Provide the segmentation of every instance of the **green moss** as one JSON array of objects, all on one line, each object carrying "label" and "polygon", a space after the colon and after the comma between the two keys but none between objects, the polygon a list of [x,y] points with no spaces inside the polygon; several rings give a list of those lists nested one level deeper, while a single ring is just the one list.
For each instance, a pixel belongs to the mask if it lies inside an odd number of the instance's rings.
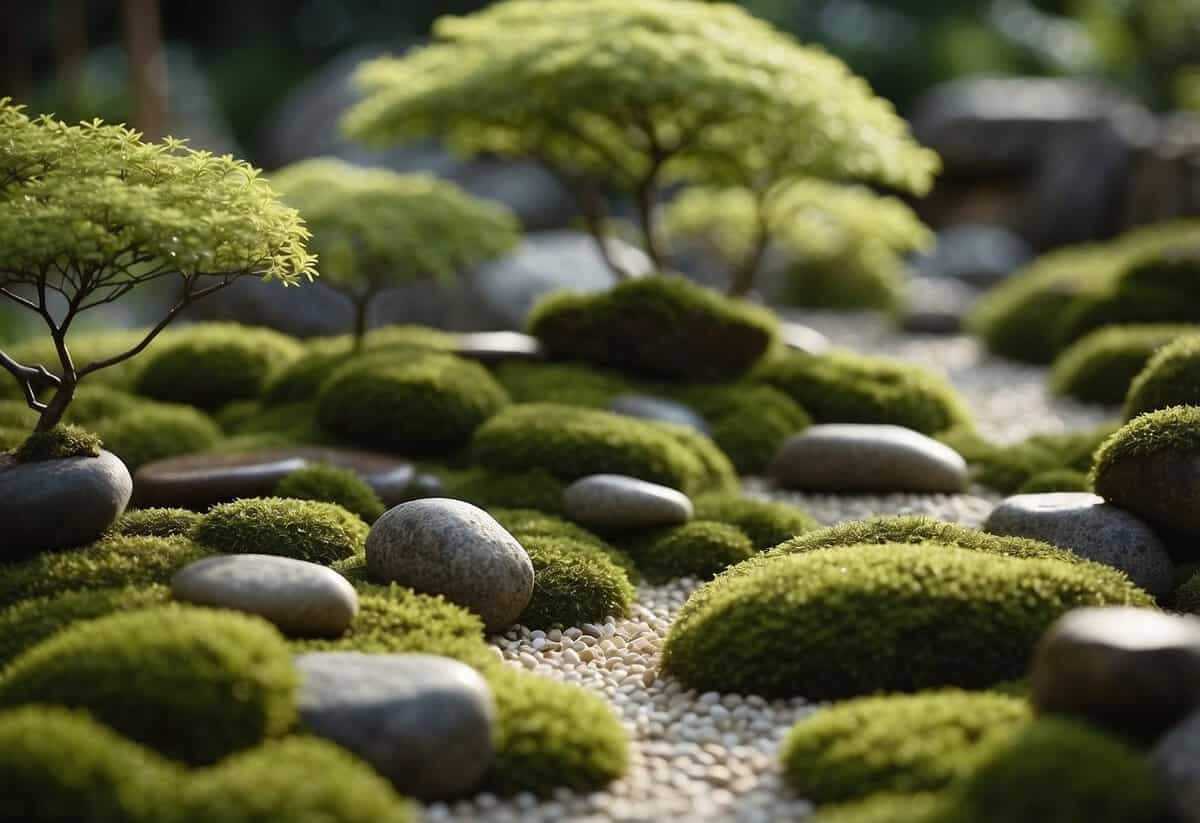
[{"label": "green moss", "polygon": [[457,471],[444,471],[440,473],[444,488],[444,497],[463,500],[484,508],[492,507],[534,509],[554,513],[562,512],[563,483],[548,472],[538,469],[514,473],[500,472],[478,467]]},{"label": "green moss", "polygon": [[518,540],[528,553],[534,569],[534,590],[531,600],[517,621],[530,628],[550,628],[556,625],[567,627],[588,623],[599,623],[609,616],[625,616],[632,601],[634,590],[626,573],[601,550],[591,545],[564,537],[522,535]]},{"label": "green moss", "polygon": [[827,261],[823,266],[796,262],[785,273],[786,279],[782,289],[781,300],[787,304],[817,309],[845,310],[852,309],[886,309],[894,307],[902,301],[905,280],[896,269],[874,270],[858,268],[847,271],[839,261]]},{"label": "green moss", "polygon": [[214,506],[205,516],[193,535],[196,542],[218,552],[269,554],[328,564],[363,552],[368,528],[362,519],[336,504],[313,501],[276,498],[252,498]]},{"label": "green moss", "polygon": [[[119,355],[139,344],[146,334],[147,329],[110,330],[86,332],[72,329],[69,342],[72,356],[77,366]],[[170,329],[153,340],[143,354],[97,372],[88,377],[87,386],[92,389],[98,385],[129,391],[148,358],[154,355],[170,336],[178,331]],[[59,373],[59,358],[50,335],[39,335],[5,348],[6,352],[20,363],[45,365],[53,373]],[[1,384],[19,396],[18,384],[10,380]]]},{"label": "green moss", "polygon": [[1167,345],[1150,358],[1144,369],[1136,376],[1129,388],[1128,395],[1125,399],[1124,414],[1128,420],[1141,414],[1175,406],[1200,406],[1200,333],[1180,337]]},{"label": "green moss", "polygon": [[482,366],[448,355],[380,352],[359,357],[342,366],[323,384],[318,403],[318,422],[328,431],[349,442],[368,448],[417,454],[448,453],[465,445],[479,426],[508,403],[507,394]]},{"label": "green moss", "polygon": [[263,411],[263,405],[257,400],[239,400],[223,405],[212,414],[213,419],[223,431],[228,433],[236,431],[241,425],[253,419]]},{"label": "green moss", "polygon": [[945,812],[946,804],[944,796],[932,793],[908,794],[880,793],[859,801],[830,805],[820,808],[810,819],[811,823],[936,823],[938,814]]},{"label": "green moss", "polygon": [[372,523],[386,510],[383,502],[370,485],[353,471],[324,464],[315,464],[293,472],[281,480],[275,488],[275,497],[321,501],[337,504],[357,515],[367,523]]},{"label": "green moss", "polygon": [[1096,451],[1093,463],[1091,478],[1097,494],[1107,497],[1105,489],[1106,472],[1117,461],[1127,457],[1143,456],[1163,451],[1187,451],[1200,450],[1200,407],[1183,406],[1164,409],[1142,415],[1127,423],[1105,440]]},{"label": "green moss", "polygon": [[1116,428],[1116,424],[1105,424],[1091,429],[1060,433],[1034,435],[1016,443],[1000,445],[985,440],[974,432],[963,428],[952,429],[938,438],[959,452],[969,463],[973,481],[1010,495],[1039,475],[1054,471],[1067,470],[1086,473],[1091,467],[1093,455],[1097,448]]},{"label": "green moss", "polygon": [[736,470],[729,459],[714,443],[709,437],[689,426],[664,422],[647,421],[676,441],[698,460],[703,474],[696,488],[704,490],[734,491],[741,487]]},{"label": "green moss", "polygon": [[771,358],[755,371],[756,379],[778,388],[790,396],[818,422],[867,423],[888,423],[904,426],[926,434],[942,432],[956,425],[970,424],[970,416],[963,401],[945,379],[920,367],[894,360],[839,351],[816,355],[793,351]]},{"label": "green moss", "polygon": [[317,407],[315,402],[309,402],[284,404],[267,407],[241,420],[230,430],[236,440],[251,437],[275,437],[288,444],[319,444],[334,443],[335,439],[321,428],[317,421]]},{"label": "green moss", "polygon": [[66,412],[66,419],[88,428],[97,421],[120,416],[135,412],[147,405],[147,401],[131,393],[115,389],[101,384],[95,385],[85,384],[78,388]]},{"label": "green moss", "polygon": [[0,605],[8,605],[26,598],[46,596],[74,590],[91,590],[167,583],[176,571],[191,562],[211,554],[209,550],[183,538],[108,536],[81,548],[60,552],[44,553],[20,562],[0,565]]},{"label": "green moss", "polygon": [[617,566],[624,570],[631,581],[636,582],[637,572],[633,559],[624,551],[612,545],[599,536],[572,522],[541,510],[516,508],[491,508],[489,514],[523,544],[527,538],[565,538],[576,544],[581,543],[603,554]]},{"label": "green moss", "polygon": [[117,417],[98,420],[93,423],[108,449],[121,458],[132,472],[141,466],[159,459],[209,450],[221,440],[222,432],[213,420],[196,409],[184,405],[145,404],[139,410]]},{"label": "green moss", "polygon": [[77,457],[99,457],[104,442],[98,435],[71,424],[61,424],[45,431],[36,431],[28,436],[12,454],[18,462],[29,463]]},{"label": "green moss", "polygon": [[818,804],[859,799],[880,792],[905,794],[940,790],[969,772],[989,750],[987,744],[996,737],[1008,737],[1030,721],[1031,711],[1026,701],[1000,695],[949,690],[911,695],[860,698],[825,708],[795,724],[782,744],[781,755],[786,780],[801,796]]},{"label": "green moss", "polygon": [[625,474],[694,493],[734,484],[736,477],[727,460],[703,436],[685,429],[595,410],[552,404],[525,404],[509,407],[480,427],[471,444],[471,453],[480,464],[500,472],[519,473],[539,468],[566,482],[591,474],[604,473]]},{"label": "green moss", "polygon": [[1084,492],[1091,491],[1087,473],[1071,469],[1058,469],[1040,473],[1032,477],[1017,489],[1017,493],[1022,494],[1058,492]]},{"label": "green moss", "polygon": [[1174,609],[1181,612],[1200,615],[1200,572],[1193,571],[1174,591],[1171,600]]},{"label": "green moss", "polygon": [[549,295],[534,306],[528,321],[530,333],[538,337],[556,359],[579,360],[656,376],[702,380],[718,380],[736,377],[752,367],[771,347],[777,338],[777,320],[770,312],[743,301],[731,299],[679,277],[661,276],[628,279],[606,292],[592,295],[564,292]]},{"label": "green moss", "polygon": [[639,535],[625,545],[644,577],[652,583],[660,583],[681,577],[707,579],[755,554],[756,548],[746,533],[734,526],[723,523],[694,519],[688,523]]},{"label": "green moss", "polygon": [[296,719],[295,695],[298,680],[286,642],[266,621],[238,614],[173,605],[107,616],[71,625],[15,659],[0,678],[0,706],[44,703],[84,709],[122,734],[180,760],[191,763],[211,763],[225,755],[286,731]]},{"label": "green moss", "polygon": [[595,368],[582,363],[567,363],[516,361],[508,361],[497,365],[494,372],[496,378],[506,390],[515,403],[553,403],[603,409],[617,396],[638,391],[633,384],[618,372]]},{"label": "green moss", "polygon": [[184,403],[208,410],[214,410],[232,401],[257,398],[261,393],[269,373],[281,364],[302,356],[303,348],[299,341],[269,329],[247,327],[229,323],[211,323],[192,326],[173,331],[168,339],[159,342],[147,356],[136,384],[136,392],[160,401]]},{"label": "green moss", "polygon": [[0,428],[22,430],[26,436],[35,426],[39,417],[38,413],[33,411],[23,400],[0,400]]},{"label": "green moss", "polygon": [[737,493],[716,492],[697,496],[694,500],[694,516],[699,520],[716,521],[734,526],[746,534],[757,551],[764,551],[794,537],[817,529],[819,525],[814,518],[798,506],[778,501],[749,498]]},{"label": "green moss", "polygon": [[1123,401],[1133,381],[1157,351],[1180,336],[1200,330],[1196,325],[1127,325],[1102,328],[1083,337],[1063,351],[1055,359],[1049,380],[1051,390],[1058,394],[1072,397],[1082,402],[1115,405]]},{"label": "green moss", "polygon": [[981,688],[1023,674],[1034,644],[1050,623],[1070,609],[1085,606],[1120,605],[1153,606],[1153,600],[1116,571],[1094,564],[1071,564],[1051,559],[1022,559],[929,545],[888,544],[825,549],[771,559],[747,573],[724,575],[693,594],[672,626],[664,648],[663,667],[693,689],[804,696],[810,699],[844,698],[879,691],[909,691],[946,686]]},{"label": "green moss", "polygon": [[164,537],[189,536],[202,520],[202,515],[186,509],[178,508],[149,508],[126,511],[111,528],[112,534],[123,536]]},{"label": "green moss", "polygon": [[714,385],[698,384],[679,388],[669,394],[701,414],[709,424],[711,437],[731,461],[740,474],[762,474],[781,445],[787,438],[810,425],[813,419],[788,395],[775,387],[748,382]]}]

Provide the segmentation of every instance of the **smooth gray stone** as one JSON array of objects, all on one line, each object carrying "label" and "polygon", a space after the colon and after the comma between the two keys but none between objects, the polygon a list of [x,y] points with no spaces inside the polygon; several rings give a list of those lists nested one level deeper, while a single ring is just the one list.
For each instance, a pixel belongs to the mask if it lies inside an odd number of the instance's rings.
[{"label": "smooth gray stone", "polygon": [[327,652],[298,655],[294,661],[303,678],[298,701],[301,722],[311,731],[352,751],[393,782],[401,793],[428,800],[455,797],[475,789],[489,768],[494,753],[493,728],[495,709],[490,687],[475,670],[456,660],[425,654],[380,655],[351,652]]},{"label": "smooth gray stone", "polygon": [[531,335],[513,331],[484,331],[458,334],[456,354],[461,357],[474,360],[486,364],[492,364],[512,360],[540,361],[545,359],[546,355],[540,341]]},{"label": "smooth gray stone", "polygon": [[693,515],[693,505],[688,496],[675,489],[628,476],[611,474],[596,474],[577,479],[564,490],[563,500],[565,513],[572,520],[581,524],[599,529],[618,529],[641,528],[676,525],[689,521]]},{"label": "smooth gray stone", "polygon": [[1031,538],[1067,549],[1084,558],[1123,570],[1135,583],[1156,597],[1164,597],[1172,591],[1174,583],[1174,566],[1163,543],[1149,526],[1131,513],[1107,503],[1099,496],[1087,493],[1064,492],[1018,495],[1007,498],[997,505],[984,524],[984,530],[996,534]]},{"label": "smooth gray stone", "polygon": [[1035,254],[1026,241],[1006,226],[997,224],[968,223],[948,226],[938,232],[936,245],[929,251],[918,256],[914,262],[915,272],[925,277],[960,280],[982,288],[993,286],[1032,260]]},{"label": "smooth gray stone", "polygon": [[768,473],[780,486],[802,490],[830,492],[912,492],[949,493],[962,492],[966,487],[968,478],[966,461],[951,448],[914,430],[887,424],[823,424],[812,426],[786,440],[772,460]]},{"label": "smooth gray stone", "polygon": [[1168,732],[1151,751],[1151,761],[1165,789],[1167,802],[1179,823],[1200,823],[1200,712],[1195,712]]},{"label": "smooth gray stone", "polygon": [[80,457],[25,463],[19,463],[11,457],[0,455],[0,559],[18,556],[25,553],[73,547],[96,540],[123,514],[132,494],[132,478],[125,464],[114,454],[103,450],[99,457]]},{"label": "smooth gray stone", "polygon": [[787,347],[794,350],[816,355],[827,352],[832,346],[828,337],[818,330],[799,323],[784,320],[780,325],[780,340]]},{"label": "smooth gray stone", "polygon": [[358,604],[355,589],[344,577],[331,569],[311,562],[271,555],[244,554],[209,557],[194,562],[179,570],[171,580],[172,595],[175,599],[200,605],[231,609],[258,615],[273,623],[286,634],[298,636],[339,636],[349,628],[357,612]]},{"label": "smooth gray stone", "polygon": [[386,512],[372,525],[366,541],[366,567],[371,578],[382,583],[395,582],[421,592],[444,596],[447,600],[467,608],[482,617],[488,632],[500,632],[515,623],[533,595],[534,571],[529,556],[515,538],[483,510],[463,501],[441,498],[425,498],[400,504]]},{"label": "smooth gray stone", "polygon": [[1041,638],[1035,652],[1031,672],[1031,702],[1043,713],[1072,715],[1137,739],[1152,740],[1200,706],[1200,619],[1146,609],[1115,607],[1078,609],[1070,612],[1054,623]]},{"label": "smooth gray stone", "polygon": [[711,429],[703,417],[686,405],[662,398],[639,394],[626,394],[615,397],[608,406],[609,411],[627,416],[686,426],[708,435]]}]

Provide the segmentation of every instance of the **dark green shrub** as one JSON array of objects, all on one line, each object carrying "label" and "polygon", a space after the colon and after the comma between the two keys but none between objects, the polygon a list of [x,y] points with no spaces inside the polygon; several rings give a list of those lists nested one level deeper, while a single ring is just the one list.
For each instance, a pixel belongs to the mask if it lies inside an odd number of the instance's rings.
[{"label": "dark green shrub", "polygon": [[853,801],[880,792],[904,794],[940,790],[972,770],[989,750],[987,744],[998,737],[1008,737],[1032,719],[1028,702],[1003,695],[948,690],[910,695],[860,698],[824,708],[793,726],[783,743],[780,755],[787,781],[800,795],[817,803]]},{"label": "dark green shrub", "polygon": [[1057,492],[1086,492],[1090,490],[1087,472],[1070,469],[1058,469],[1043,472],[1032,477],[1016,490],[1018,494],[1023,494]]},{"label": "dark green shrub", "polygon": [[76,457],[98,457],[105,442],[98,435],[71,424],[61,424],[49,430],[33,432],[13,451],[13,455],[18,462],[29,463]]},{"label": "dark green shrub", "polygon": [[276,498],[252,498],[213,506],[192,535],[197,543],[219,552],[269,554],[328,564],[363,552],[368,527],[362,519],[336,504],[313,501]]},{"label": "dark green shrub", "polygon": [[357,515],[367,523],[373,523],[385,510],[384,503],[369,484],[353,471],[326,464],[315,464],[295,471],[280,481],[275,488],[276,497],[328,502],[337,504]]},{"label": "dark green shrub", "polygon": [[776,319],[770,312],[742,301],[731,299],[676,276],[631,278],[602,293],[590,295],[567,292],[551,294],[536,304],[529,315],[529,332],[539,338],[554,358],[585,361],[650,375],[697,380],[718,380],[736,377],[753,366],[773,346],[778,332]]},{"label": "dark green shrub", "polygon": [[298,681],[285,640],[264,620],[234,613],[173,605],[103,617],[71,625],[20,656],[7,667],[0,682],[0,706],[44,703],[84,709],[122,734],[184,762],[204,764],[288,730],[296,715],[295,697]]},{"label": "dark green shrub", "polygon": [[562,509],[563,483],[548,472],[538,469],[513,473],[494,471],[484,468],[475,467],[470,469],[440,472],[444,485],[443,496],[466,501],[483,508],[499,507],[506,508],[536,509],[545,512],[560,513]]},{"label": "dark green shrub", "polygon": [[136,383],[136,392],[160,401],[184,403],[208,410],[214,410],[232,401],[258,398],[269,374],[275,368],[302,355],[304,347],[296,340],[273,330],[226,323],[209,323],[179,329],[157,343],[146,357]]},{"label": "dark green shrub", "polygon": [[1128,395],[1125,399],[1124,414],[1127,420],[1142,414],[1174,406],[1200,406],[1200,333],[1180,337],[1164,347],[1148,361],[1145,368],[1136,376],[1129,388]]},{"label": "dark green shrub", "polygon": [[701,520],[694,520],[682,525],[653,531],[630,540],[626,545],[640,572],[652,583],[660,583],[681,577],[709,578],[755,554],[756,548],[746,533],[735,526],[723,523]]},{"label": "dark green shrub", "polygon": [[802,695],[810,699],[842,698],[880,691],[909,691],[946,686],[979,688],[1022,675],[1035,643],[1049,624],[1070,609],[1085,606],[1120,605],[1153,606],[1153,599],[1130,583],[1121,573],[1096,564],[1071,564],[1049,559],[1020,559],[930,545],[888,544],[828,549],[775,558],[748,573],[724,575],[693,594],[671,628],[664,648],[663,667],[694,689],[777,695]]},{"label": "dark green shrub", "polygon": [[96,421],[92,424],[103,439],[105,447],[121,458],[132,472],[144,464],[164,458],[210,450],[221,440],[222,432],[211,418],[191,407],[146,403],[136,412]]},{"label": "dark green shrub", "polygon": [[792,538],[819,528],[817,521],[803,509],[789,503],[745,497],[738,493],[715,492],[697,496],[694,500],[694,516],[699,520],[716,521],[734,526],[746,534],[757,551],[764,551]]},{"label": "dark green shrub", "polygon": [[467,444],[476,428],[508,403],[507,394],[482,366],[449,355],[377,352],[353,359],[333,373],[323,385],[318,401],[318,422],[331,433],[347,441],[366,448],[412,453],[433,454],[451,452]]},{"label": "dark green shrub", "polygon": [[121,536],[164,537],[189,536],[202,520],[202,515],[186,509],[176,508],[146,508],[126,511],[111,528],[112,534]]},{"label": "dark green shrub", "polygon": [[1017,443],[998,445],[985,440],[972,430],[957,428],[944,433],[938,438],[959,452],[969,463],[973,481],[1011,495],[1034,478],[1047,472],[1063,470],[1086,472],[1090,469],[1095,450],[1116,428],[1116,424],[1105,424],[1092,429],[1062,433],[1033,435]]},{"label": "dark green shrub", "polygon": [[1088,403],[1116,405],[1124,400],[1132,382],[1143,369],[1157,350],[1183,335],[1200,331],[1200,327],[1187,325],[1129,325],[1104,327],[1083,337],[1063,351],[1055,359],[1049,380],[1052,391]]},{"label": "dark green shrub", "polygon": [[933,434],[970,422],[970,415],[962,399],[945,379],[920,367],[894,360],[839,351],[816,355],[793,351],[770,358],[755,373],[756,378],[785,392],[818,422],[867,423],[889,423],[907,427],[926,434]]},{"label": "dark green shrub", "polygon": [[617,566],[624,570],[631,581],[636,582],[636,568],[633,560],[627,553],[607,542],[601,537],[572,522],[541,510],[513,508],[489,508],[490,515],[523,544],[526,538],[565,538],[574,543],[582,543],[602,553]]},{"label": "dark green shrub", "polygon": [[609,616],[622,616],[626,614],[634,596],[634,590],[626,572],[609,558],[606,552],[588,543],[563,537],[522,534],[517,538],[528,554],[534,569],[534,590],[531,600],[517,621],[530,628],[549,628],[555,625],[577,626],[583,623],[599,623]]},{"label": "dark green shrub", "polygon": [[787,394],[772,386],[744,382],[709,386],[701,384],[679,388],[671,394],[700,413],[709,423],[711,436],[741,474],[762,474],[785,439],[812,424],[812,418]]}]

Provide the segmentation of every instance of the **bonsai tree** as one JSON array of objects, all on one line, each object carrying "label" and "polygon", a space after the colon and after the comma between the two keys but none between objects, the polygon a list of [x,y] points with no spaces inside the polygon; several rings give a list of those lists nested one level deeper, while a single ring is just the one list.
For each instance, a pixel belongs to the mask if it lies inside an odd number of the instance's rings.
[{"label": "bonsai tree", "polygon": [[371,301],[383,289],[417,277],[451,278],[460,270],[506,252],[519,240],[518,221],[505,207],[472,197],[455,185],[424,174],[398,174],[386,170],[357,167],[335,159],[316,159],[299,162],[272,175],[272,182],[287,203],[299,209],[313,235],[311,243],[321,259],[322,281],[350,297],[355,309],[354,334],[357,347],[362,345]]},{"label": "bonsai tree", "polygon": [[374,59],[359,70],[364,97],[348,114],[344,126],[351,136],[377,144],[437,134],[462,151],[537,159],[555,174],[573,195],[589,230],[617,276],[625,275],[607,253],[607,189],[632,196],[644,248],[659,269],[670,264],[657,224],[656,205],[663,184],[682,182],[740,186],[757,195],[779,180],[800,175],[873,181],[920,194],[928,188],[939,160],[912,140],[906,123],[839,60],[817,49],[808,48],[733,5],[680,0],[506,0],[467,17],[444,17],[435,24],[434,42],[403,57]]},{"label": "bonsai tree", "polygon": [[[31,119],[5,97],[0,103],[0,297],[36,315],[49,331],[59,361],[56,365],[22,364],[0,350],[0,365],[19,382],[28,405],[40,414],[36,431],[49,431],[60,422],[80,382],[92,373],[121,363],[143,351],[187,306],[246,275],[258,275],[291,284],[313,277],[315,258],[305,250],[308,233],[297,213],[281,204],[257,170],[242,161],[189,150],[178,139],[146,144],[135,131],[97,121],[71,126],[47,116]],[[177,282],[176,298],[160,319],[123,352],[79,364],[72,357],[68,335],[83,312],[119,300],[138,287],[165,279]],[[48,400],[40,399],[45,389],[53,389]]]}]

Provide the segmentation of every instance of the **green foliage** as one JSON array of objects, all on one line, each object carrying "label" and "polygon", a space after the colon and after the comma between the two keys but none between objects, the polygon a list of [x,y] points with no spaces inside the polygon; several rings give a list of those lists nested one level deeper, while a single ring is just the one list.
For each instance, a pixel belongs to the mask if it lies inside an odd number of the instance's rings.
[{"label": "green foliage", "polygon": [[739,493],[724,493],[718,492],[698,496],[693,500],[695,518],[699,520],[716,521],[734,526],[748,536],[756,551],[764,551],[797,536],[817,529],[819,525],[813,517],[799,507],[785,502],[744,497]]},{"label": "green foliage", "polygon": [[288,730],[296,716],[295,694],[299,682],[285,640],[267,622],[240,614],[173,605],[113,615],[77,623],[21,655],[7,667],[0,682],[0,706],[44,703],[84,709],[122,734],[184,762],[204,764]]},{"label": "green foliage", "polygon": [[250,498],[213,506],[193,533],[196,542],[217,552],[266,554],[277,555],[324,564],[362,554],[368,529],[363,520],[335,503],[277,498]]},{"label": "green foliage", "polygon": [[1036,474],[1017,489],[1018,494],[1046,493],[1051,492],[1086,492],[1091,490],[1087,472],[1071,469],[1057,469]]},{"label": "green foliage", "polygon": [[1106,473],[1118,461],[1128,457],[1144,456],[1165,451],[1178,451],[1183,452],[1200,450],[1200,407],[1182,406],[1163,409],[1136,417],[1103,441],[1095,453],[1091,476],[1097,494],[1107,497],[1106,488]]},{"label": "green foliage", "polygon": [[329,502],[337,504],[357,515],[368,524],[374,522],[385,510],[384,503],[369,484],[353,471],[326,464],[315,464],[298,470],[288,475],[277,484],[274,493],[276,497]]},{"label": "green foliage", "polygon": [[800,795],[818,804],[854,800],[878,793],[912,793],[940,790],[977,767],[981,755],[990,754],[990,741],[1009,737],[1030,721],[1032,712],[1025,701],[1001,695],[948,690],[910,695],[859,698],[819,710],[793,726],[783,743],[780,755],[787,781]]},{"label": "green foliage", "polygon": [[1105,327],[1084,336],[1056,356],[1049,380],[1053,392],[1085,402],[1114,405],[1123,402],[1131,384],[1157,351],[1180,336],[1200,331],[1200,327],[1184,325],[1129,325]]},{"label": "green foliage", "polygon": [[973,480],[1007,494],[1012,494],[1040,475],[1057,471],[1087,472],[1091,468],[1092,456],[1096,449],[1116,428],[1115,424],[1105,424],[1095,428],[1061,433],[1033,435],[1020,442],[1000,445],[989,442],[972,430],[961,427],[944,432],[939,438],[960,453],[969,463]]},{"label": "green foliage", "polygon": [[[135,329],[74,331],[69,347],[76,364],[105,360],[116,357],[138,345],[147,334],[148,329]],[[121,362],[90,375],[85,383],[78,388],[77,396],[84,396],[99,388],[109,388],[129,393],[142,365],[142,361],[135,357]],[[59,373],[59,356],[53,340],[49,336],[26,338],[4,349],[16,360],[23,363],[37,363],[47,365],[52,373]],[[15,381],[0,380],[0,396],[21,397],[20,388]],[[163,339],[161,334],[149,344],[146,351],[154,352]]]},{"label": "green foliage", "polygon": [[602,411],[552,404],[518,404],[503,410],[478,429],[470,447],[477,462],[496,471],[515,473],[541,469],[566,482],[591,474],[604,473],[625,474],[680,489],[690,494],[733,485],[735,473],[723,455],[702,434],[686,441],[682,428],[626,417]]},{"label": "green foliage", "polygon": [[732,525],[704,520],[693,520],[688,523],[639,535],[628,542],[626,547],[639,569],[650,583],[661,583],[680,577],[707,579],[755,554],[756,548],[744,531]]},{"label": "green foliage", "polygon": [[16,460],[21,463],[29,463],[77,457],[99,457],[104,442],[100,436],[71,424],[61,424],[45,431],[36,431],[27,437],[12,453]]},{"label": "green foliage", "polygon": [[1192,334],[1179,337],[1166,345],[1150,358],[1142,371],[1134,377],[1125,400],[1124,413],[1126,419],[1131,419],[1141,414],[1175,406],[1200,406],[1200,334]]},{"label": "green foliage", "polygon": [[622,616],[626,614],[633,599],[634,589],[625,571],[610,559],[605,551],[589,543],[558,536],[523,534],[517,538],[528,554],[534,569],[534,590],[531,600],[517,621],[530,628],[549,628],[555,625],[567,627],[588,623],[599,623],[609,616]]},{"label": "green foliage", "polygon": [[811,823],[935,823],[938,814],[946,808],[944,796],[937,794],[925,793],[912,795],[888,793],[878,793],[863,800],[839,804],[833,804],[820,808],[811,818]]},{"label": "green foliage", "polygon": [[812,424],[812,418],[789,396],[775,387],[748,382],[725,384],[697,384],[680,386],[667,394],[699,412],[709,423],[711,437],[741,474],[762,474],[786,438]]},{"label": "green foliage", "polygon": [[535,509],[544,512],[558,513],[562,511],[563,483],[551,474],[541,469],[511,473],[494,471],[484,468],[475,467],[457,471],[444,471],[439,473],[444,483],[444,496],[469,502],[482,508],[499,507],[506,508]]},{"label": "green foliage", "polygon": [[128,414],[150,405],[143,399],[129,392],[102,384],[81,386],[76,392],[66,416],[69,421],[87,427],[98,421]]},{"label": "green foliage", "polygon": [[887,544],[826,549],[781,557],[756,565],[750,573],[724,575],[694,593],[671,628],[664,649],[663,668],[694,689],[745,692],[774,696],[802,695],[813,700],[848,697],[880,691],[912,691],[943,686],[981,688],[1023,674],[1033,646],[1047,626],[1069,609],[1085,606],[1122,605],[1153,606],[1153,599],[1114,570],[1095,564],[1071,564],[1051,559],[1019,559],[933,545]]},{"label": "green foliage", "polygon": [[211,418],[194,408],[183,405],[148,403],[138,410],[116,417],[97,420],[92,424],[103,439],[106,447],[124,461],[131,472],[146,464],[159,459],[211,450],[222,438],[222,431]]},{"label": "green foliage", "polygon": [[318,421],[326,430],[361,447],[409,453],[435,454],[450,452],[465,445],[477,427],[507,404],[509,397],[481,365],[450,356],[430,353],[425,355],[376,353],[352,360],[334,373],[322,386],[318,407]]},{"label": "green foliage", "polygon": [[198,526],[203,517],[199,513],[180,508],[146,508],[126,511],[111,528],[112,535],[135,537],[164,537],[187,536]]},{"label": "green foliage", "polygon": [[733,300],[675,275],[629,279],[600,294],[584,294],[567,291],[552,293],[535,304],[528,317],[529,332],[539,338],[553,358],[585,361],[658,377],[711,381],[737,377],[755,364],[773,345],[778,334],[776,317],[767,310],[740,300]]},{"label": "green foliage", "polygon": [[1181,612],[1200,615],[1200,572],[1194,572],[1173,591],[1171,603],[1174,609]]},{"label": "green foliage", "polygon": [[545,538],[566,539],[573,543],[585,545],[602,553],[614,564],[625,571],[630,581],[636,581],[637,572],[633,559],[625,552],[606,542],[603,538],[568,520],[541,510],[517,508],[491,508],[489,514],[524,545],[525,539]]},{"label": "green foliage", "polygon": [[638,392],[639,388],[618,372],[597,368],[581,363],[532,362],[515,360],[497,364],[494,375],[516,403],[551,403],[604,409],[618,395]]},{"label": "green foliage", "polygon": [[970,425],[970,415],[963,401],[945,378],[916,366],[887,358],[867,356],[844,351],[833,351],[819,355],[791,352],[770,358],[756,372],[755,379],[776,387],[789,395],[818,422],[889,423],[907,427],[926,434],[942,432],[956,425]]},{"label": "green foliage", "polygon": [[144,365],[136,384],[137,392],[160,401],[186,403],[207,410],[214,410],[232,401],[258,398],[271,371],[303,355],[303,347],[297,340],[270,329],[247,327],[230,323],[206,323],[177,330],[159,344]]},{"label": "green foliage", "polygon": [[330,444],[334,442],[332,436],[320,428],[316,420],[317,408],[315,402],[308,402],[284,404],[261,408],[235,424],[232,428],[232,436],[217,448],[237,450],[237,442],[255,438],[267,440],[274,438],[282,445],[303,444]]}]

